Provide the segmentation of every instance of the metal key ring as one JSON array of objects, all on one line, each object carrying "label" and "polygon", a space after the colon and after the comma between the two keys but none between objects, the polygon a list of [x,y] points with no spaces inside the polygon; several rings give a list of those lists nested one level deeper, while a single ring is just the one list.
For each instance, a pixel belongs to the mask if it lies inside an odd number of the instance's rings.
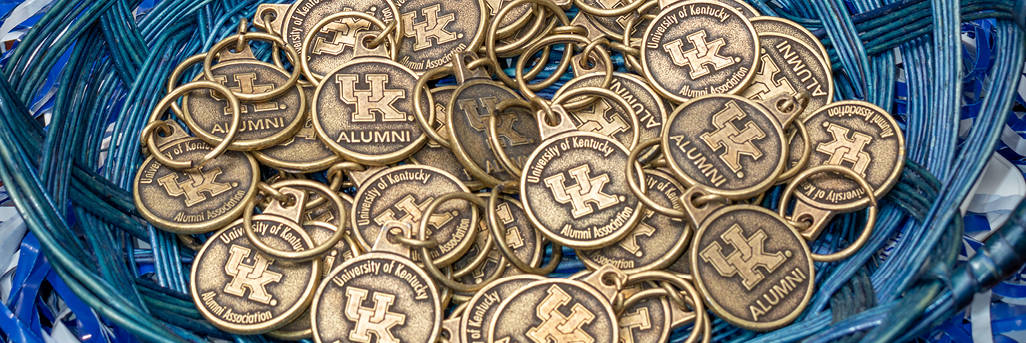
[{"label": "metal key ring", "polygon": [[803,121],[799,120],[795,120],[791,122],[797,129],[796,134],[802,136],[803,145],[802,156],[796,165],[782,172],[778,178],[779,182],[782,183],[798,174],[803,170],[811,156],[811,142],[810,142],[807,129]]},{"label": "metal key ring", "polygon": [[[343,225],[347,214],[344,210],[344,205],[340,197],[329,188],[321,183],[309,180],[299,179],[290,179],[276,182],[269,187],[274,190],[285,187],[312,190],[331,201],[336,207],[339,216],[335,219],[336,231],[323,243],[305,251],[282,251],[268,245],[260,240],[253,228],[252,224],[256,201],[252,201],[248,203],[243,216],[243,228],[247,237],[254,246],[263,252],[282,259],[297,261],[307,261],[320,257],[331,249],[348,233]],[[282,218],[286,220],[293,220],[288,218]]]},{"label": "metal key ring", "polygon": [[[451,74],[452,67],[444,66],[429,70],[419,77],[414,89],[413,100],[414,114],[422,130],[429,139],[446,148],[451,149],[452,147],[450,142],[439,134],[432,125],[436,118],[435,103],[433,95],[427,85],[429,81],[442,78]],[[424,117],[424,110],[421,105],[421,100],[425,93],[428,105],[429,117]]]},{"label": "metal key ring", "polygon": [[[621,42],[624,46],[635,49],[630,41],[631,37],[631,33],[634,29],[634,26],[637,25],[646,18],[643,13],[649,9],[650,7],[658,5],[658,1],[647,1],[637,9],[639,16],[629,19],[624,25],[624,32],[621,38]],[[630,69],[634,71],[642,71],[642,65],[639,59],[640,53],[640,49],[628,51],[624,50],[624,55],[625,65]]]},{"label": "metal key ring", "polygon": [[[270,34],[258,32],[245,32],[247,33],[232,35],[222,40],[213,46],[206,55],[203,61],[203,75],[208,80],[214,80],[215,78],[212,72],[213,61],[220,51],[232,44],[240,41],[247,42],[251,40],[257,40],[270,41],[273,45],[283,47],[290,62],[295,67],[299,61],[299,54],[294,50],[288,47],[286,43],[280,37]],[[301,68],[293,68],[289,78],[285,83],[267,92],[250,94],[232,91],[232,94],[242,101],[255,102],[271,99],[281,95],[297,85],[301,75]]]},{"label": "metal key ring", "polygon": [[[479,283],[473,284],[467,284],[455,281],[450,277],[443,274],[435,264],[427,247],[418,247],[423,264],[424,270],[437,281],[456,292],[460,292],[464,293],[475,292],[491,282],[502,276],[501,273],[496,273]],[[455,199],[459,199],[467,201],[477,206],[482,207],[487,205],[483,199],[475,194],[463,192],[447,193],[433,200],[425,211],[419,224],[417,235],[417,239],[424,241],[426,238],[426,228],[430,215],[443,203]],[[476,228],[480,219],[475,213],[471,221],[471,228],[467,239],[473,241],[477,232]],[[473,211],[478,212],[475,206]]]},{"label": "metal key ring", "polygon": [[623,7],[617,8],[605,9],[590,5],[581,0],[573,0],[574,3],[581,11],[594,16],[605,17],[616,17],[624,15],[633,11],[639,8],[646,3],[657,3],[657,1],[634,0]]},{"label": "metal key ring", "polygon": [[[643,167],[638,166],[633,169],[631,161],[637,162],[638,155],[643,151],[652,146],[657,146],[660,142],[660,138],[652,138],[639,143],[635,148],[631,150],[628,156],[628,165],[625,171],[629,188],[640,201],[651,210],[663,215],[675,218],[684,218],[688,215],[682,210],[678,210],[660,205],[650,198],[637,182],[638,179],[644,180],[645,176]],[[639,170],[641,175],[636,179],[634,169]]]},{"label": "metal key ring", "polygon": [[[570,22],[563,10],[550,1],[538,0],[514,0],[498,12],[489,26],[486,37],[495,37],[498,24],[501,18],[505,17],[513,8],[522,4],[529,3],[540,5],[539,8],[543,7],[553,14],[554,17],[563,25],[569,25]],[[486,39],[486,55],[495,70],[501,70],[496,51],[494,39]],[[495,73],[503,83],[510,87],[516,86],[516,82],[503,72]],[[568,63],[563,63],[563,60],[569,62],[570,54],[564,54],[560,64],[561,66]],[[553,75],[561,75],[566,68],[564,66],[559,73],[553,73]]]},{"label": "metal key ring", "polygon": [[[554,97],[551,101],[551,105],[563,105],[564,100],[565,101],[581,95],[589,95],[605,97],[614,101],[629,113],[633,114],[633,109],[627,101],[611,90],[592,86],[571,89]],[[633,134],[629,145],[624,144],[628,150],[632,150],[638,144],[640,136],[640,124],[636,115],[629,115],[633,131]]]},{"label": "metal key ring", "polygon": [[[480,248],[479,252],[469,264],[457,270],[453,270],[452,277],[455,278],[459,278],[470,274],[487,261],[488,253],[493,247],[495,239],[489,234],[484,246]],[[505,270],[506,260],[504,256],[500,256],[500,261],[499,261],[496,273],[501,273]],[[476,193],[477,196],[484,198],[488,197],[488,194],[482,193]]]},{"label": "metal key ring", "polygon": [[[207,54],[208,53],[200,53],[187,58],[178,65],[172,72],[169,77],[166,89],[166,92],[170,93],[175,88],[185,70],[194,65],[201,63]],[[182,109],[177,105],[179,104],[172,102],[171,108],[178,117],[183,115]]]},{"label": "metal key ring", "polygon": [[[553,256],[546,265],[539,267],[535,267],[531,265],[532,263],[521,260],[509,246],[501,227],[496,219],[499,195],[501,192],[501,186],[497,186],[491,190],[486,210],[487,208],[487,214],[486,216],[491,235],[496,242],[499,249],[503,256],[507,260],[515,267],[524,273],[540,275],[548,274],[555,270],[562,258],[562,247],[553,242],[552,245]],[[541,253],[543,259],[544,257],[544,251],[542,248]],[[531,225],[531,229],[537,230]]]},{"label": "metal key ring", "polygon": [[[154,108],[150,115],[149,121],[140,134],[143,142],[154,158],[163,165],[176,170],[182,170],[201,166],[225,152],[231,144],[239,130],[240,119],[240,102],[227,87],[210,81],[194,81],[177,88],[168,93]],[[164,110],[168,109],[173,102],[185,93],[202,88],[211,89],[227,97],[232,113],[232,120],[229,130],[219,144],[201,158],[197,164],[193,161],[175,161],[163,155],[157,146],[153,135],[155,130],[166,123],[161,120]]]},{"label": "metal key ring", "polygon": [[817,262],[832,262],[844,259],[854,254],[870,239],[878,213],[878,204],[872,188],[864,178],[848,168],[840,166],[830,165],[824,165],[811,168],[801,173],[791,180],[781,195],[779,206],[778,213],[782,218],[790,220],[785,214],[786,206],[790,200],[791,195],[795,192],[797,185],[811,176],[818,173],[833,172],[839,173],[851,178],[866,192],[870,203],[866,220],[866,224],[862,232],[856,240],[846,248],[831,254],[820,255],[822,254],[811,253],[812,259]]},{"label": "metal key ring", "polygon": [[[370,22],[372,27],[376,26],[383,29],[374,39],[376,43],[385,37],[390,44],[389,55],[389,59],[396,60],[398,53],[398,46],[393,36],[389,35],[389,30],[393,30],[397,28],[395,19],[388,25],[375,17],[362,12],[352,11],[345,11],[332,14],[317,22],[308,32],[305,36],[299,54],[299,59],[302,72],[307,79],[316,84],[320,83],[324,75],[316,75],[309,66],[309,50],[313,39],[319,31],[327,25],[337,20],[348,17],[355,17]],[[372,42],[365,45],[372,47],[377,45]],[[366,44],[362,41],[355,44]]]}]

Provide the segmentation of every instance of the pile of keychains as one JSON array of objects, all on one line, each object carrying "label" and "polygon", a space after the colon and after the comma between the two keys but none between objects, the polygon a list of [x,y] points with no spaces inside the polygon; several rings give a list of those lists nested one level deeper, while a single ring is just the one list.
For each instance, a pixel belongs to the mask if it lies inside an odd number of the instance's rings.
[{"label": "pile of keychains", "polygon": [[[189,282],[195,305],[210,323],[226,332],[329,342],[663,342],[674,328],[691,327],[689,342],[710,339],[712,315],[744,329],[767,331],[786,326],[801,313],[815,290],[815,262],[833,262],[854,254],[872,233],[878,199],[896,183],[904,162],[904,138],[893,118],[881,108],[860,101],[835,101],[829,58],[818,39],[797,23],[764,16],[740,0],[664,1],[552,0],[299,0],[291,4],[261,4],[250,25],[244,20],[235,34],[181,63],[168,82],[168,94],[154,110],[141,136],[146,157],[133,184],[138,211],[154,226],[175,233],[196,250]],[[846,240],[832,234],[834,251],[815,253],[809,248],[836,215],[866,209],[864,229]],[[570,248],[589,270],[567,278],[546,278],[560,262],[564,248]],[[783,189],[774,211],[761,206],[768,189]],[[272,47],[272,57],[256,59],[252,42]],[[550,100],[537,94],[562,83]],[[571,21],[566,13],[572,6],[580,11]]]}]

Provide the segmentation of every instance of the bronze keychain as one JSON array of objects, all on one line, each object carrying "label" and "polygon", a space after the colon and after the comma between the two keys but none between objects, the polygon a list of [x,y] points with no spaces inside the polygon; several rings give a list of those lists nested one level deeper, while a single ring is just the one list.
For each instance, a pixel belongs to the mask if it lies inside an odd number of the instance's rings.
[{"label": "bronze keychain", "polygon": [[312,328],[314,341],[318,343],[327,343],[339,341],[370,342],[375,338],[381,342],[435,342],[441,329],[443,310],[438,289],[427,274],[409,258],[410,250],[401,240],[410,238],[412,229],[410,223],[390,222],[380,228],[378,237],[371,252],[347,261],[335,269],[318,288],[311,309]]},{"label": "bronze keychain", "polygon": [[[242,215],[245,205],[255,197],[260,174],[256,161],[246,153],[226,150],[237,132],[239,120],[239,102],[226,87],[207,81],[200,81],[187,84],[172,91],[160,101],[151,113],[149,123],[142,131],[141,139],[149,154],[137,172],[133,184],[133,198],[140,215],[153,225],[172,232],[190,234],[209,232],[221,228]],[[164,112],[181,94],[203,88],[214,90],[227,97],[232,110],[232,125],[224,139],[215,148],[197,138],[188,137],[182,128],[170,120],[160,120]]]}]

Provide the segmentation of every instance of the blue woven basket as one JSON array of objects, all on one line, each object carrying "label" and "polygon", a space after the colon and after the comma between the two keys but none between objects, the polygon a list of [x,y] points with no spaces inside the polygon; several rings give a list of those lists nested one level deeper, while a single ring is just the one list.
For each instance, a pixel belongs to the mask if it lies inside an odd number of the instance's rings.
[{"label": "blue woven basket", "polygon": [[[819,36],[831,55],[839,99],[864,99],[895,113],[907,136],[909,161],[900,182],[884,200],[876,231],[863,250],[845,261],[817,265],[816,293],[802,317],[788,327],[761,335],[714,321],[713,341],[831,341],[838,340],[891,341],[918,338],[965,306],[975,293],[992,286],[1020,268],[1026,256],[1026,204],[1015,209],[1011,217],[968,262],[955,264],[963,231],[959,207],[990,157],[1011,111],[1026,52],[1023,0],[748,0],[765,15],[781,16],[802,24]],[[205,50],[234,31],[239,19],[252,17],[257,0],[168,0],[137,14],[143,0],[57,1],[6,58],[0,79],[0,177],[57,276],[48,281],[76,313],[82,341],[202,341],[207,337],[259,342],[263,337],[237,337],[218,331],[203,320],[186,293],[191,250],[182,247],[174,235],[154,229],[138,217],[128,189],[140,160],[138,136],[152,107],[162,97],[169,72],[185,58]],[[836,220],[828,236],[812,248],[829,250],[851,238],[860,219],[857,214]],[[31,323],[0,321],[6,339],[17,342],[43,342]],[[976,31],[978,43],[988,46],[987,56],[963,50],[961,32]],[[28,110],[41,102],[52,102],[52,115],[46,128]],[[556,275],[566,275],[582,268],[570,250]],[[958,136],[958,122],[972,119],[966,134]],[[969,96],[964,82],[972,77],[977,86]],[[682,341],[689,330],[680,330],[672,340]],[[885,260],[876,254],[889,244]],[[88,307],[102,319],[89,319]]]}]

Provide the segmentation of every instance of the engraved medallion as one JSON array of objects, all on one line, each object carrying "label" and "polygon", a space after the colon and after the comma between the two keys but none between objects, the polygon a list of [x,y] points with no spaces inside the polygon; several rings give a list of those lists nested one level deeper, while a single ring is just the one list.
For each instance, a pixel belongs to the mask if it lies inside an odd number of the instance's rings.
[{"label": "engraved medallion", "polygon": [[320,284],[311,308],[314,341],[318,343],[347,342],[365,343],[384,342],[435,342],[439,334],[442,317],[442,308],[438,290],[428,275],[410,260],[391,253],[377,252],[363,255],[347,261],[338,267]]},{"label": "engraved medallion", "polygon": [[708,94],[736,94],[747,86],[754,74],[758,61],[758,38],[749,20],[735,9],[717,2],[703,0],[677,3],[662,10],[645,32],[641,53],[641,58],[644,74],[652,83],[655,89],[663,95],[677,102],[682,102]]},{"label": "engraved medallion", "polygon": [[[279,339],[293,340],[297,340],[305,338],[310,338],[312,334],[311,325],[310,310],[308,307],[299,318],[279,329],[268,333],[268,335]],[[329,250],[325,256],[321,258],[321,275],[326,280],[333,267],[357,256],[358,252],[355,247],[349,245],[347,239],[343,239],[338,241],[333,249]],[[303,228],[311,237],[315,243],[314,245],[318,246],[329,240],[331,236],[335,233],[336,228],[326,222],[313,222],[304,225]]]},{"label": "engraved medallion", "polygon": [[532,282],[544,279],[543,277],[534,275],[519,275],[502,278],[492,282],[477,292],[467,303],[466,309],[460,320],[459,327],[460,342],[467,343],[487,343],[487,332],[488,326],[502,301],[508,298],[510,294]]},{"label": "engraved medallion", "polygon": [[833,86],[832,73],[828,65],[823,64],[812,47],[790,36],[771,33],[760,33],[760,62],[752,82],[740,95],[758,102],[763,103],[782,95],[794,95],[804,91],[808,96],[808,101],[803,111],[798,114],[797,120],[802,120],[833,100]]},{"label": "engraved medallion", "polygon": [[[319,21],[335,13],[349,11],[363,12],[379,19],[386,24],[396,20],[397,9],[392,1],[388,0],[297,0],[289,8],[279,32],[288,45],[298,53],[302,51],[304,39]],[[327,25],[316,33],[308,52],[309,56],[308,66],[315,75],[326,75],[353,58],[360,33],[380,29],[372,27],[371,22],[354,18],[345,18],[339,21]]]},{"label": "engraved medallion", "polygon": [[414,115],[412,99],[417,77],[412,71],[388,59],[377,57],[360,57],[331,72],[318,87],[314,97],[313,111],[314,125],[318,134],[330,148],[348,159],[366,164],[381,165],[400,161],[420,148],[427,139]]},{"label": "engraved medallion", "polygon": [[666,271],[677,274],[682,275],[691,275],[690,263],[689,254],[686,253],[681,255],[678,259],[668,266],[666,267]]},{"label": "engraved medallion", "polygon": [[[309,304],[321,273],[319,263],[278,260],[259,252],[245,236],[242,219],[210,237],[195,257],[191,271],[190,292],[199,311],[207,321],[220,329],[237,334],[257,334],[274,330],[296,319]],[[287,251],[303,251],[312,248],[313,244],[306,232],[296,224],[273,215],[255,215],[253,223],[253,228],[262,241],[276,249]]]},{"label": "engraved medallion", "polygon": [[690,185],[700,185],[730,199],[742,199],[757,195],[775,183],[778,175],[782,172],[787,156],[786,152],[787,142],[779,124],[763,107],[741,97],[730,95],[711,95],[695,99],[681,106],[673,113],[664,129],[662,141],[668,164],[677,176]]},{"label": "engraved medallion", "polygon": [[775,213],[755,205],[735,205],[721,208],[706,219],[694,238],[690,254],[694,280],[709,307],[719,317],[736,326],[751,330],[766,331],[785,326],[797,318],[812,296],[814,285],[814,269],[810,251],[804,239]]},{"label": "engraved medallion", "polygon": [[758,34],[771,33],[781,34],[802,42],[811,47],[820,59],[822,64],[826,66],[830,66],[828,54],[821,41],[807,29],[800,25],[792,21],[782,18],[767,16],[761,16],[750,19],[753,26]]},{"label": "engraved medallion", "polygon": [[[490,80],[474,79],[464,83],[453,93],[452,100],[448,106],[449,117],[446,125],[449,130],[449,137],[458,137],[451,140],[453,150],[467,171],[487,185],[495,185],[512,178],[497,159],[489,144],[488,129],[489,117],[495,115],[496,105],[504,100],[521,98],[514,92],[500,83]],[[524,165],[527,157],[541,140],[536,121],[530,113],[515,110],[503,112],[497,119],[496,132],[504,150],[514,163]]]},{"label": "engraved medallion", "polygon": [[[875,191],[874,195],[879,199],[898,181],[905,162],[904,136],[896,122],[886,111],[870,103],[861,101],[842,101],[829,104],[807,118],[804,123],[808,131],[812,149],[808,166],[835,165],[847,167],[864,178]],[[800,184],[797,188],[797,198],[826,210],[845,210],[864,207],[870,202],[864,190],[855,182],[842,175],[828,174],[819,174]]]},{"label": "engraved medallion", "polygon": [[[240,110],[241,118],[238,133],[230,146],[234,150],[252,150],[270,147],[291,137],[303,125],[307,103],[303,90],[299,87],[294,87],[281,95],[262,102],[242,102]],[[215,145],[220,143],[231,128],[232,110],[227,101],[219,93],[209,90],[198,90],[187,93],[182,100],[183,119],[194,134],[208,143]],[[271,64],[252,59],[237,59],[218,63],[212,67],[213,80],[235,92],[246,94],[257,94],[269,91],[287,83],[289,74]]]},{"label": "engraved medallion", "polygon": [[[307,112],[304,116],[304,124],[292,137],[277,145],[253,152],[254,157],[260,162],[271,167],[301,173],[309,173],[324,170],[341,159],[319,139],[313,124],[311,112],[312,105],[307,107]],[[315,88],[304,88],[304,94],[307,99],[306,104],[312,104]]]},{"label": "engraved medallion", "polygon": [[[631,107],[631,113],[626,113],[613,101],[600,98],[581,109],[568,111],[579,130],[601,133],[607,136],[613,136],[623,144],[628,145],[631,138],[629,134],[631,122],[625,115],[636,115],[640,124],[639,141],[660,137],[659,136],[670,109],[655,91],[640,77],[626,73],[614,72],[613,76],[608,88],[626,101]],[[555,93],[556,97],[572,89],[601,86],[605,73],[593,73],[571,79]],[[577,101],[580,97],[569,99],[569,101]]]},{"label": "engraved medallion", "polygon": [[580,281],[565,279],[547,279],[533,282],[514,292],[504,300],[495,313],[489,325],[488,342],[574,342],[613,343],[617,342],[619,331],[615,314],[607,299],[590,285]]},{"label": "engraved medallion", "polygon": [[[429,139],[424,146],[410,157],[411,162],[418,164],[435,167],[451,174],[471,189],[476,190],[484,187],[462,167],[456,155],[449,149]],[[435,104],[435,124],[437,135],[449,140],[449,131],[446,126],[448,115],[448,107],[453,91],[458,87],[454,86],[445,86],[431,89],[431,94]]]},{"label": "engraved medallion", "polygon": [[[511,249],[515,256],[529,265],[536,267],[540,265],[545,253],[541,236],[532,225],[520,202],[510,197],[501,196],[496,207],[497,222],[502,228],[506,245]],[[481,283],[500,269],[504,267],[503,275],[508,276],[516,275],[521,272],[514,266],[500,266],[502,254],[498,247],[493,245],[491,249],[484,253],[488,254],[487,260],[471,273],[457,280],[461,282],[473,284]],[[457,269],[461,269],[465,266],[470,265],[482,252],[492,234],[488,226],[487,220],[480,220],[479,230],[474,243],[461,259],[452,264]]]},{"label": "engraved medallion", "polygon": [[[435,198],[443,194],[470,191],[450,174],[432,167],[415,165],[402,165],[377,173],[366,181],[359,189],[354,199],[352,222],[357,240],[369,251],[371,241],[380,234],[380,227],[394,221],[402,222],[414,226],[419,225],[424,212]],[[428,249],[436,265],[442,267],[452,263],[464,254],[473,242],[470,234],[472,218],[478,215],[478,208],[465,201],[453,200],[441,204],[429,219],[428,231],[426,236],[438,240],[439,246]]]},{"label": "engraved medallion", "polygon": [[[605,248],[578,252],[578,257],[589,268],[594,270],[603,265],[610,265],[628,273],[632,273],[663,268],[674,261],[683,254],[687,247],[690,227],[683,218],[675,218],[663,215],[648,209],[642,209],[643,217],[633,231],[622,240]],[[656,170],[646,171],[645,184],[648,194],[660,205],[682,211],[684,210],[679,198],[684,188],[668,173]]]},{"label": "engraved medallion", "polygon": [[[179,171],[165,166],[150,155],[139,168],[133,183],[133,196],[140,215],[153,225],[167,231],[185,234],[195,234],[208,232],[222,228],[241,216],[248,202],[256,196],[256,185],[260,178],[258,165],[251,156],[242,152],[228,151],[195,170]],[[161,145],[161,153],[173,160],[198,160],[213,148],[198,138],[185,138]]]},{"label": "engraved medallion", "polygon": [[449,64],[454,52],[475,51],[480,47],[484,36],[487,9],[483,0],[450,0],[446,1],[430,0],[396,0],[404,32],[399,49],[399,62],[414,71],[420,73]]},{"label": "engraved medallion", "polygon": [[628,188],[625,172],[628,161],[628,152],[621,144],[611,138],[588,132],[571,131],[544,140],[529,158],[522,175],[520,189],[521,199],[530,219],[543,234],[559,244],[578,249],[597,249],[617,242],[630,232],[641,218],[641,203]]}]

